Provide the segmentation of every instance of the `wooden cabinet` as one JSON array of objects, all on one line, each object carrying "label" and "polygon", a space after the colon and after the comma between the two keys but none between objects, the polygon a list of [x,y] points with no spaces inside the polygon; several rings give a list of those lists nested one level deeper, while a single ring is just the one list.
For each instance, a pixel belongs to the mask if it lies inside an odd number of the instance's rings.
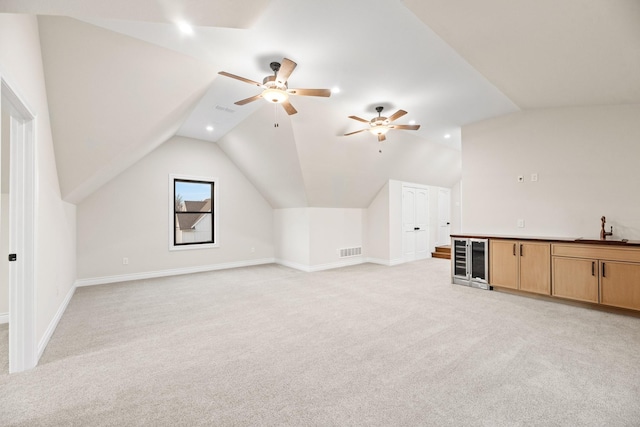
[{"label": "wooden cabinet", "polygon": [[553,260],[553,270],[552,295],[560,297],[629,309],[640,310],[640,249],[633,247],[617,247],[590,245],[564,244],[554,244],[552,248]]},{"label": "wooden cabinet", "polygon": [[550,265],[551,259],[550,243],[491,239],[490,244],[490,284],[494,286],[514,289],[541,294],[550,295],[551,291],[551,269]]},{"label": "wooden cabinet", "polygon": [[588,259],[579,259],[559,257],[553,257],[553,280],[552,295],[559,297],[582,301],[597,303],[599,302],[599,265],[598,260]]},{"label": "wooden cabinet", "polygon": [[600,281],[601,303],[607,305],[629,309],[640,310],[640,263],[631,263],[600,261],[600,266],[601,274]]}]

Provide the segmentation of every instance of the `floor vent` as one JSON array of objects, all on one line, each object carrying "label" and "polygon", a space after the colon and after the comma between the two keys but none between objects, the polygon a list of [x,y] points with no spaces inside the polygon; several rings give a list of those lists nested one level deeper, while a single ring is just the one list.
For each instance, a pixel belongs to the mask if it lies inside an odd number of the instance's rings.
[{"label": "floor vent", "polygon": [[358,256],[362,255],[362,248],[360,247],[354,247],[352,248],[342,248],[339,250],[339,254],[340,258]]}]

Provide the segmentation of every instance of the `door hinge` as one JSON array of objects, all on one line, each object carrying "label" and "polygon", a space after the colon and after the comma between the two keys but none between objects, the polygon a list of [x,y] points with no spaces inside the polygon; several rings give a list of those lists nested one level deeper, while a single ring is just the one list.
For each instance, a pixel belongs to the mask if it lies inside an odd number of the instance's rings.
[{"label": "door hinge", "polygon": [[17,259],[17,255],[15,254],[9,254],[8,257],[8,261],[13,262],[11,261],[16,261]]}]

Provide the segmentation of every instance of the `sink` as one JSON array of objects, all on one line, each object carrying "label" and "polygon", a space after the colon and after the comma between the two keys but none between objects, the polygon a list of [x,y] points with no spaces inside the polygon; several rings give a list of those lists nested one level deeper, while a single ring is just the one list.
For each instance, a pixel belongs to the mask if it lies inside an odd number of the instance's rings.
[{"label": "sink", "polygon": [[592,244],[605,244],[617,245],[626,244],[628,241],[628,239],[609,239],[605,240],[597,239],[592,239],[578,238],[574,240],[576,242],[580,242]]}]

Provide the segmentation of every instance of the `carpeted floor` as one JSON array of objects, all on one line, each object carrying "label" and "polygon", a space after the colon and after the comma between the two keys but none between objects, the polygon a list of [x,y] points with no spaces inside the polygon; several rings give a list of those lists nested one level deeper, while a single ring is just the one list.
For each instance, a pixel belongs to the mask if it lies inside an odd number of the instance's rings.
[{"label": "carpeted floor", "polygon": [[304,273],[276,265],[270,265],[78,289],[36,369],[18,375],[0,375],[0,425],[51,426],[203,425],[240,426],[272,425],[497,426],[638,426],[640,420],[640,319],[504,293],[484,291],[450,284],[448,260],[431,259],[392,267],[368,264],[314,273]]}]

